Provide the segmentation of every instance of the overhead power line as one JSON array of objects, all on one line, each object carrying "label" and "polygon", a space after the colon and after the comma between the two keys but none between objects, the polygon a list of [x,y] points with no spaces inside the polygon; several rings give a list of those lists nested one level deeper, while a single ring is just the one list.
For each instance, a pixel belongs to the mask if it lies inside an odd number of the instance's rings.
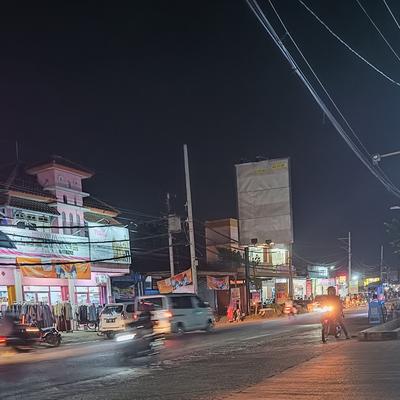
[{"label": "overhead power line", "polygon": [[393,13],[386,1],[387,0],[383,0],[383,4],[384,3],[392,18],[396,24],[399,30],[400,30],[400,25]]},{"label": "overhead power line", "polygon": [[[256,0],[246,0],[248,5],[263,27],[275,43],[283,55],[292,67],[295,72],[309,91],[314,99],[323,111],[337,131],[359,159],[376,178],[384,185],[386,189],[394,195],[400,198],[400,191],[381,170],[373,165],[370,153],[364,154],[353,141],[322,99],[308,79],[283,43],[273,27],[261,9]],[[339,110],[338,113],[349,127],[350,125]],[[318,80],[314,71],[313,74],[322,87],[323,86],[319,79]],[[350,126],[350,131],[355,135],[354,131]],[[306,62],[310,69],[312,69],[307,61]],[[327,95],[330,100],[329,93]],[[365,149],[365,145],[361,147]],[[305,59],[304,55],[301,56]],[[338,110],[337,106],[334,107]]]},{"label": "overhead power line", "polygon": [[124,255],[124,256],[115,257],[102,259],[87,260],[71,261],[66,261],[48,262],[32,263],[28,262],[22,263],[6,263],[0,262],[0,266],[41,266],[62,265],[84,264],[91,263],[93,263],[111,261],[130,258],[130,256],[128,256]]},{"label": "overhead power line", "polygon": [[395,80],[388,75],[369,61],[349,45],[330,28],[311,8],[305,4],[303,0],[297,0],[317,21],[333,36],[343,45],[351,52],[368,65],[374,70],[389,81],[397,86],[400,86],[400,83]]},{"label": "overhead power line", "polygon": [[396,51],[393,48],[389,42],[383,34],[379,28],[368,13],[364,6],[361,4],[360,0],[356,0],[357,3],[370,21],[371,23],[374,27],[385,42],[389,48],[398,60],[400,61],[400,58]]}]

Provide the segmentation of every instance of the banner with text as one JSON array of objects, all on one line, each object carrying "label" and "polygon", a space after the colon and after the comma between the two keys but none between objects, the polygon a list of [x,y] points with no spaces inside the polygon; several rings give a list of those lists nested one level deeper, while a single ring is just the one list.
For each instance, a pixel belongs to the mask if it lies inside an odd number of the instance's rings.
[{"label": "banner with text", "polygon": [[207,277],[207,286],[209,289],[216,290],[229,290],[229,276],[218,277],[208,276]]},{"label": "banner with text", "polygon": [[104,262],[115,263],[130,264],[131,260],[130,243],[129,233],[128,228],[116,226],[107,226],[97,223],[88,223],[89,229],[88,228],[90,243],[91,259],[98,260],[108,260]]},{"label": "banner with text", "polygon": [[17,263],[20,267],[22,275],[26,277],[45,278],[75,279],[91,279],[91,272],[90,263],[80,263],[80,262],[73,264],[59,264],[60,261],[54,261],[50,264],[43,264],[41,259],[37,258],[25,258],[17,257]]},{"label": "banner with text", "polygon": [[88,238],[80,236],[66,235],[22,229],[12,226],[0,226],[0,258],[11,258],[18,257],[41,258],[71,260],[89,260],[89,242]]},{"label": "banner with text", "polygon": [[187,270],[182,272],[171,277],[157,282],[158,289],[160,294],[177,293],[194,293],[194,287],[192,279],[192,269]]}]

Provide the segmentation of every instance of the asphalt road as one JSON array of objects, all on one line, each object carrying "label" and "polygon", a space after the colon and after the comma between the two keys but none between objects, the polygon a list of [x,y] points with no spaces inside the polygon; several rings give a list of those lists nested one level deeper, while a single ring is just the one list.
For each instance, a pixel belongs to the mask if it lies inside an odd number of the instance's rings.
[{"label": "asphalt road", "polygon": [[[256,384],[266,378],[309,360],[334,347],[343,345],[344,339],[332,340],[326,345],[321,344],[320,333],[319,314],[305,314],[289,319],[266,320],[233,324],[219,327],[212,333],[196,332],[167,340],[163,349],[158,356],[125,359],[121,357],[122,346],[117,343],[109,341],[62,347],[55,349],[43,349],[34,353],[13,355],[0,358],[0,399],[91,399],[193,399],[197,398],[212,399],[221,394]],[[351,333],[355,334],[366,327],[366,315],[364,309],[347,313],[346,322]]]}]

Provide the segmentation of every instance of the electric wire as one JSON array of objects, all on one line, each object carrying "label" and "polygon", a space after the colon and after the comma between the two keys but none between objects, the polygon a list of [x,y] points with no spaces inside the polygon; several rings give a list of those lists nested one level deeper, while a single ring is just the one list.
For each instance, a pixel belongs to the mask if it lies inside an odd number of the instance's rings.
[{"label": "electric wire", "polygon": [[396,86],[400,86],[399,82],[392,78],[356,51],[342,39],[322,20],[310,7],[305,4],[303,0],[297,0],[317,21],[333,36],[343,45],[351,52],[368,65],[379,74],[388,80]]},{"label": "electric wire", "polygon": [[269,35],[273,40],[283,55],[292,67],[294,71],[299,77],[305,85],[317,103],[328,117],[332,124],[348,145],[359,159],[376,178],[384,185],[386,189],[394,195],[400,198],[400,191],[386,176],[382,176],[378,169],[377,171],[371,162],[371,160],[361,153],[360,149],[355,145],[339,122],[326,105],[302,71],[290,53],[284,45],[261,9],[256,0],[246,0],[248,5]]},{"label": "electric wire", "polygon": [[393,13],[386,1],[387,0],[382,0],[386,7],[392,18],[396,24],[399,30],[400,30],[400,25]]},{"label": "electric wire", "polygon": [[377,31],[381,37],[385,42],[389,48],[398,60],[400,61],[400,57],[391,45],[379,28],[368,13],[364,6],[361,4],[360,0],[356,0],[357,3],[365,14],[371,23]]}]

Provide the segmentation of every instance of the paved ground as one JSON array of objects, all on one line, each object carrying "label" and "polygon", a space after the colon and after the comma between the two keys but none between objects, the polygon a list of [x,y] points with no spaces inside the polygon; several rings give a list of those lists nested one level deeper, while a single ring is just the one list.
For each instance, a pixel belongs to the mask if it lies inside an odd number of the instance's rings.
[{"label": "paved ground", "polygon": [[259,384],[236,393],[216,398],[227,400],[255,400],[264,399],[285,400],[289,399],[304,400],[331,400],[351,399],[355,400],[388,399],[398,399],[400,395],[400,346],[398,341],[390,341],[386,342],[356,342],[346,343],[329,350],[321,355],[294,368],[286,371]]},{"label": "paved ground", "polygon": [[[13,356],[0,365],[0,396],[1,400],[18,399],[143,399],[162,398],[166,400],[205,398],[212,399],[229,392],[241,390],[262,383],[265,379],[309,360],[336,347],[340,348],[345,344],[344,340],[335,341],[323,346],[320,340],[319,314],[299,315],[293,319],[265,320],[219,327],[213,334],[197,333],[189,334],[166,341],[166,347],[158,357],[144,357],[131,360],[121,359],[118,344],[108,341],[101,341],[40,351],[33,354]],[[347,322],[353,334],[366,327],[365,313],[353,313],[348,315]]]}]

